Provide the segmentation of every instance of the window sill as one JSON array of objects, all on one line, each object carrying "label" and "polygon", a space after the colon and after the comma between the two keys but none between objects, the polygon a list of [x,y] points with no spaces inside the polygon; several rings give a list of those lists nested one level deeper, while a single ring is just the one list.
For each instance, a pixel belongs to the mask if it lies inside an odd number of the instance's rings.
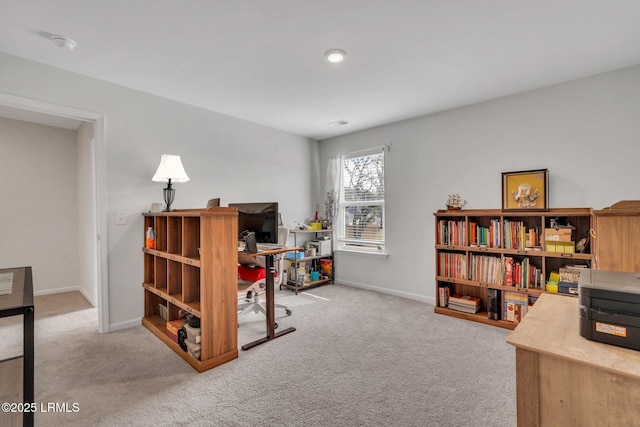
[{"label": "window sill", "polygon": [[352,250],[344,249],[335,249],[334,253],[366,257],[383,259],[387,259],[389,255],[389,253],[385,252],[383,253],[367,252]]}]

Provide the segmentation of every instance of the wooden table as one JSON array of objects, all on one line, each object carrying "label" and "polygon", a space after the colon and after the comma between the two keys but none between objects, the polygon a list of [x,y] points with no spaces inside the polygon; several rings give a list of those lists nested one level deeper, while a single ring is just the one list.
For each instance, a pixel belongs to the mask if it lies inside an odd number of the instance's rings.
[{"label": "wooden table", "polygon": [[640,426],[640,351],[609,345],[588,340],[579,335],[579,315],[577,298],[548,294],[543,294],[528,312],[524,319],[510,335],[506,341],[516,347],[517,426]]},{"label": "wooden table", "polygon": [[284,335],[295,331],[296,329],[292,327],[282,330],[277,333],[275,331],[275,302],[274,287],[275,259],[276,255],[287,252],[300,250],[299,248],[283,247],[282,248],[251,253],[243,252],[244,254],[254,256],[265,256],[266,282],[266,336],[257,340],[242,346],[242,350],[247,350],[256,346]]}]

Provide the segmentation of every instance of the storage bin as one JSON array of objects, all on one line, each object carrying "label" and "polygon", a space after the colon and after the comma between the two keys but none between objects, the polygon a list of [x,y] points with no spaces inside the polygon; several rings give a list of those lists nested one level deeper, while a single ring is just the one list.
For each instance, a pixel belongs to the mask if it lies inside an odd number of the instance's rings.
[{"label": "storage bin", "polygon": [[304,252],[300,251],[294,251],[296,252],[291,251],[285,253],[285,259],[293,260],[296,259],[302,259],[304,256]]},{"label": "storage bin", "polygon": [[184,341],[187,346],[188,352],[188,353],[198,360],[200,360],[201,352],[201,344],[199,343],[195,343],[188,339]]},{"label": "storage bin", "polygon": [[198,344],[201,342],[201,332],[200,328],[196,328],[189,326],[186,322],[183,327],[187,333],[187,339],[192,342]]}]

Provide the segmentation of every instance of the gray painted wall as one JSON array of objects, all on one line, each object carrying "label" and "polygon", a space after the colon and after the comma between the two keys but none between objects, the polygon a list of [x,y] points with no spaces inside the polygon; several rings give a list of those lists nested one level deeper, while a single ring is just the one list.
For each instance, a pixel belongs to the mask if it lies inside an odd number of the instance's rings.
[{"label": "gray painted wall", "polygon": [[2,205],[0,212],[0,232],[2,243],[0,247],[0,269],[21,266],[32,266],[34,293],[38,295],[65,291],[78,290],[78,237],[77,156],[77,138],[76,131],[29,123],[16,120],[0,118],[0,157],[3,161],[0,170]]},{"label": "gray painted wall", "polygon": [[[103,114],[106,118],[106,204],[108,252],[109,328],[115,330],[139,324],[143,314],[142,265],[143,223],[141,213],[148,210],[151,202],[161,202],[163,184],[150,181],[162,154],[180,154],[191,182],[176,185],[174,208],[204,207],[208,198],[221,197],[223,206],[233,202],[278,200],[286,225],[310,216],[313,210],[310,171],[317,142],[266,127],[93,79],[5,54],[0,54],[0,92]],[[115,225],[116,211],[127,211],[127,225]]]},{"label": "gray painted wall", "polygon": [[[449,193],[460,193],[469,203],[467,208],[501,208],[501,172],[547,168],[550,175],[550,207],[590,207],[601,209],[621,200],[640,199],[638,159],[640,154],[640,65],[566,83],[322,141],[320,145],[320,169],[324,175],[329,155],[392,143],[386,162],[387,206],[386,228],[389,256],[385,259],[339,253],[336,258],[338,282],[390,293],[434,303],[435,258],[434,211],[444,208]],[[323,200],[318,186],[315,200]]]}]

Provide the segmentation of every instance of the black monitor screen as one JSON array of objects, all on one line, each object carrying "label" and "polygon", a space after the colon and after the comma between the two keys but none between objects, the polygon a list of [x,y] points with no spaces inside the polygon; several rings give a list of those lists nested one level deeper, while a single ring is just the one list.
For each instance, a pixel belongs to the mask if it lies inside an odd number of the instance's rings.
[{"label": "black monitor screen", "polygon": [[258,202],[254,203],[232,203],[228,206],[238,208],[238,239],[242,241],[249,232],[255,232],[256,243],[278,243],[278,202]]}]

